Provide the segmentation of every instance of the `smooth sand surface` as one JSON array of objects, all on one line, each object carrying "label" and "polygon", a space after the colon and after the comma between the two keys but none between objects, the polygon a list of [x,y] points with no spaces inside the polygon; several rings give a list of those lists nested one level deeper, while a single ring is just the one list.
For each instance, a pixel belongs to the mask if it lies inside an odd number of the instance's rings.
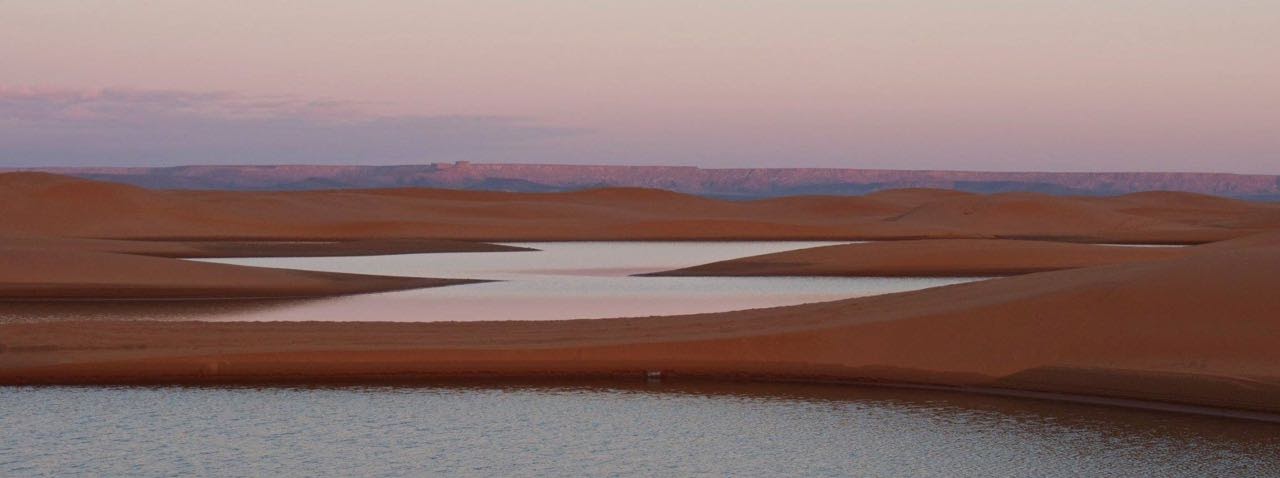
[{"label": "smooth sand surface", "polygon": [[774,276],[955,277],[1000,276],[1114,264],[1169,259],[1187,254],[1191,249],[1179,247],[1132,247],[1021,240],[967,239],[941,239],[862,243],[817,247],[735,259],[644,275],[651,276]]},{"label": "smooth sand surface", "polygon": [[0,300],[188,299],[283,298],[317,297],[441,286],[477,282],[468,280],[413,278],[300,271],[196,262],[172,259],[56,248],[0,248]]},{"label": "smooth sand surface", "polygon": [[265,242],[261,241],[164,241],[93,239],[25,236],[21,237],[0,237],[0,300],[81,300],[229,299],[321,297],[473,283],[478,281],[309,272],[184,261],[174,258],[344,256],[455,252],[510,252],[531,250],[527,248],[474,242],[420,239],[385,239],[338,241]]},{"label": "smooth sand surface", "polygon": [[1191,255],[1175,259],[1040,273],[898,294],[778,308],[690,316],[572,321],[398,324],[384,323],[240,323],[50,322],[1,325],[0,383],[194,383],[355,381],[463,377],[619,376],[640,378],[646,371],[662,371],[670,377],[915,383],[963,387],[987,387],[1137,399],[1280,412],[1280,296],[1279,291],[1280,246],[1250,246]]},{"label": "smooth sand surface", "polygon": [[[888,382],[1078,394],[1280,412],[1280,235],[1280,206],[1177,193],[1152,193],[1105,198],[1055,197],[1031,194],[978,195],[930,190],[891,191],[862,197],[810,197],[731,202],[642,189],[610,189],[548,195],[414,189],[267,193],[160,191],[39,174],[0,174],[0,236],[241,242],[239,246],[261,240],[297,240],[290,255],[327,241],[433,238],[454,240],[1004,238],[1051,238],[1064,241],[1173,243],[1219,241],[1178,257],[1133,259],[1136,254],[1179,254],[1125,250],[1118,264],[1024,275],[920,291],[789,307],[676,317],[538,322],[432,323],[240,323],[53,320],[0,324],[0,384],[224,383],[419,380],[465,377],[643,377],[646,371],[662,371],[666,376],[771,380]],[[455,283],[445,280],[352,276],[207,264],[136,255],[180,255],[194,243],[140,245],[129,241],[68,246],[48,238],[0,249],[2,295],[21,299],[311,296]],[[1002,243],[995,252],[975,252],[969,265],[1098,260],[1098,246]],[[883,268],[958,266],[954,257],[913,258],[899,246],[885,245]],[[940,250],[969,247],[957,242],[928,246]]]},{"label": "smooth sand surface", "polygon": [[529,248],[479,242],[432,239],[383,239],[328,241],[239,241],[235,240],[197,241],[94,239],[27,236],[23,237],[0,237],[0,249],[62,249],[176,258],[304,257],[349,256],[472,252],[509,252],[534,250]]},{"label": "smooth sand surface", "polygon": [[1280,227],[1280,205],[1240,201],[1183,193],[1165,193],[1157,197],[1134,195],[1105,198],[1052,196],[1024,193],[982,195],[932,190],[889,191],[861,197],[804,197],[735,202],[710,199],[656,190],[619,188],[562,193],[514,193],[420,189],[352,190],[281,192],[174,191],[152,190],[41,173],[0,173],[0,216],[6,219],[0,234],[95,238],[193,240],[321,240],[423,238],[487,241],[594,240],[812,239],[827,240],[930,238],[1048,238],[1081,242],[1198,243],[1232,238]]}]

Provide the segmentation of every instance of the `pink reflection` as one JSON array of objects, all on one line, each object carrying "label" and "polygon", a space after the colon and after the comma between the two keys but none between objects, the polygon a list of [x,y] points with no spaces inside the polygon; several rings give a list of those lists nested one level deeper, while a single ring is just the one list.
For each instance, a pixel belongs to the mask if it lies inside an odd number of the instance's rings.
[{"label": "pink reflection", "polygon": [[241,314],[230,314],[212,319],[218,321],[380,321],[403,322],[470,321],[530,321],[675,315],[771,307],[840,299],[829,294],[804,294],[748,297],[744,296],[728,296],[681,297],[676,300],[666,300],[649,297],[582,297],[578,298],[508,297],[499,298],[455,297],[445,298],[397,297],[392,293],[321,300],[293,307]]}]

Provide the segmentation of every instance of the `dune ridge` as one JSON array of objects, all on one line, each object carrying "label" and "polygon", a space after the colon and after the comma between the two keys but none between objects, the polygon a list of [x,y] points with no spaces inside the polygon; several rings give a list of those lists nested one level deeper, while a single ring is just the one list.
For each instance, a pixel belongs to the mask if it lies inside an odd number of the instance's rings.
[{"label": "dune ridge", "polygon": [[[1279,206],[1176,193],[1147,193],[1106,198],[1003,194],[986,196],[935,190],[890,191],[861,197],[806,197],[730,202],[652,190],[610,189],[548,194],[528,194],[412,189],[287,192],[158,191],[27,172],[0,176],[0,284],[0,297],[23,300],[301,297],[463,283],[441,279],[394,278],[250,268],[174,260],[188,254],[227,254],[258,248],[262,254],[488,247],[433,240],[913,238],[930,240],[830,248],[789,267],[845,267],[877,272],[999,268],[1008,273],[1070,268],[904,293],[786,307],[687,316],[540,322],[423,323],[244,323],[44,320],[0,323],[0,384],[250,383],[553,377],[642,379],[651,371],[673,378],[881,383],[1096,396],[1280,413],[1280,293]],[[1176,250],[1110,248],[1070,242],[1214,243]],[[845,263],[824,264],[831,251],[876,251],[847,257]]]},{"label": "dune ridge", "polygon": [[557,193],[512,193],[405,188],[401,189],[262,192],[153,190],[42,173],[0,173],[0,217],[6,218],[0,234],[125,239],[208,240],[335,240],[424,238],[480,241],[597,240],[787,240],[848,240],[948,238],[1033,238],[1083,242],[1202,243],[1238,237],[1280,226],[1280,205],[1209,197],[1187,193],[1168,193],[1159,202],[1126,196],[1104,198],[1053,196],[1025,193],[979,195],[937,190],[888,191],[861,197],[806,197],[743,201],[726,201],[655,190],[620,188]]}]

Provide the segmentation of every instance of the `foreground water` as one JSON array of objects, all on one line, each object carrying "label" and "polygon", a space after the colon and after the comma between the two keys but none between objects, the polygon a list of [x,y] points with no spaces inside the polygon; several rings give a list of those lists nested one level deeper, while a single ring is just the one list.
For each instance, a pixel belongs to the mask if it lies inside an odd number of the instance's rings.
[{"label": "foreground water", "polygon": [[600,476],[604,475],[709,476],[1275,476],[1280,473],[1280,425],[1158,412],[937,392],[849,387],[809,386],[651,384],[627,386],[268,388],[0,388],[0,476],[430,476]]},{"label": "foreground water", "polygon": [[356,257],[220,259],[214,262],[309,270],[405,276],[486,279],[499,282],[346,297],[227,315],[208,320],[307,320],[450,321],[491,320],[542,320],[647,316],[712,312],[789,305],[912,290],[964,282],[973,278],[822,278],[784,277],[637,277],[633,275],[668,270],[728,259],[838,243],[828,242],[546,242],[510,244],[539,249],[531,252],[454,253]]}]

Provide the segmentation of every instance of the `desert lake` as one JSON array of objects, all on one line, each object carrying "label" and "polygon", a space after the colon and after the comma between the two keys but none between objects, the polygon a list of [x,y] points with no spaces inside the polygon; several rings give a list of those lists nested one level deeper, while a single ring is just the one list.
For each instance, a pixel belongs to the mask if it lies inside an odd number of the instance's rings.
[{"label": "desert lake", "polygon": [[405,276],[492,280],[496,282],[334,298],[210,317],[203,320],[438,321],[581,319],[686,314],[772,307],[897,292],[967,282],[974,278],[724,277],[638,277],[634,275],[735,258],[839,243],[837,242],[544,242],[507,244],[538,249],[526,252],[480,252],[338,257],[216,259],[209,261],[234,264],[307,270]]}]

